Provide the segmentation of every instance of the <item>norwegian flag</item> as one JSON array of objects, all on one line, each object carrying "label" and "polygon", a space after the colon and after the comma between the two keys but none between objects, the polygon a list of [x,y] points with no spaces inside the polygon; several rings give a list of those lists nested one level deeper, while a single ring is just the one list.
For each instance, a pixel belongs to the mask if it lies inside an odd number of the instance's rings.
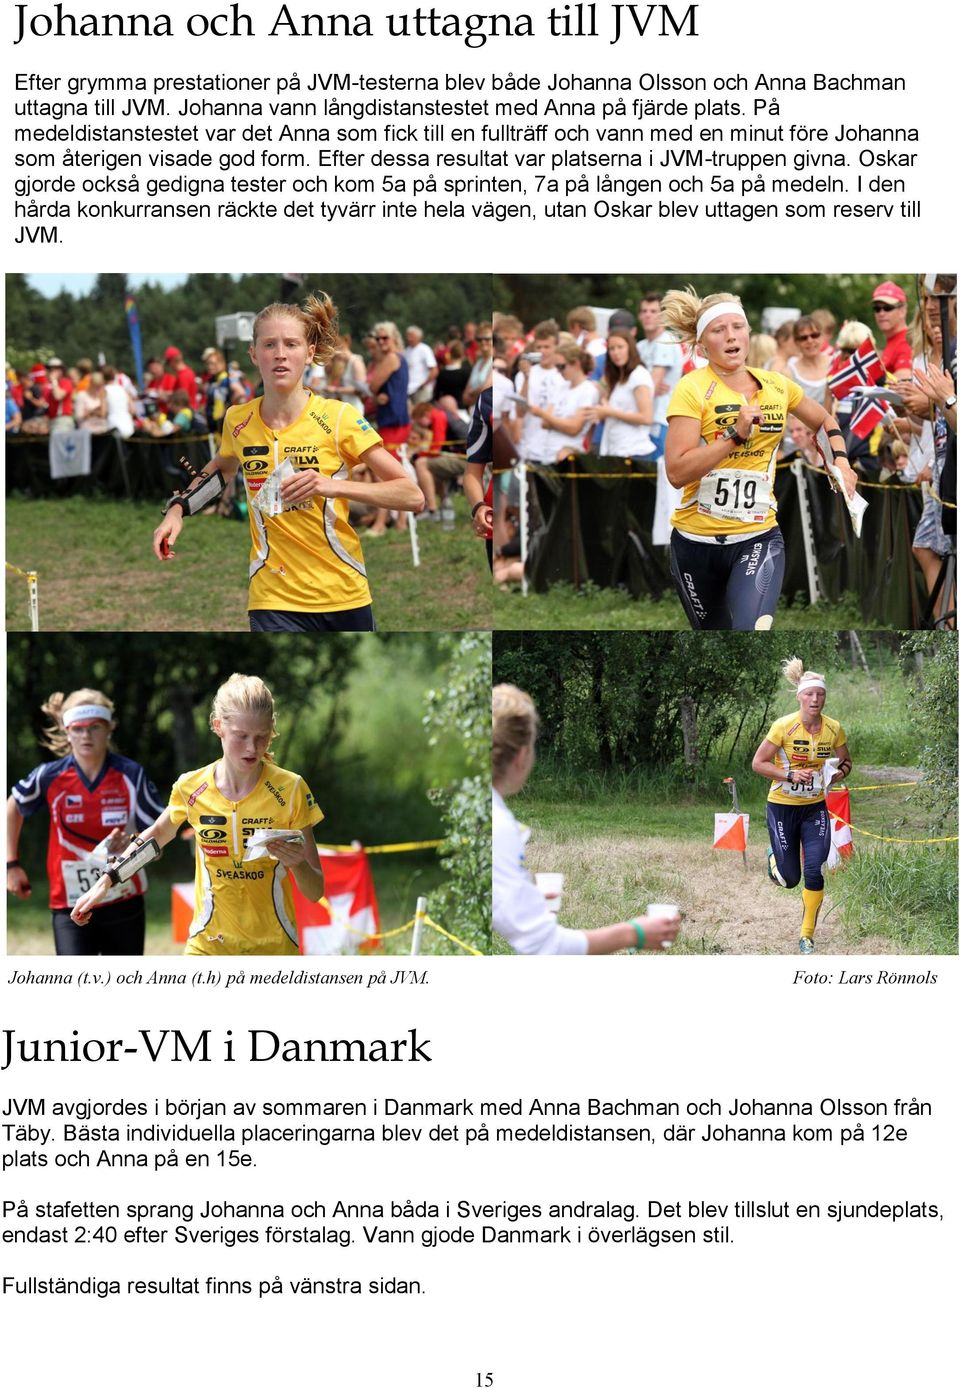
[{"label": "norwegian flag", "polygon": [[827,378],[827,386],[834,399],[843,399],[857,388],[875,384],[885,377],[885,370],[879,357],[869,339],[865,340],[850,357],[846,365]]},{"label": "norwegian flag", "polygon": [[850,420],[850,430],[858,438],[862,440],[868,439],[876,428],[884,423],[891,413],[883,402],[868,398],[860,401],[856,406]]}]

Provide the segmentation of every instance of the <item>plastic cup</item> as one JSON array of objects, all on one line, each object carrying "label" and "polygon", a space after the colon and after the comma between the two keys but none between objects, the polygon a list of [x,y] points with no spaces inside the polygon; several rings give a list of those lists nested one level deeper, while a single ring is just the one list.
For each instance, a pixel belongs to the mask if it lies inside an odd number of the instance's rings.
[{"label": "plastic cup", "polygon": [[[666,903],[652,903],[647,905],[645,913],[648,917],[671,920],[680,916],[680,909],[676,904]],[[671,949],[673,941],[661,941],[661,949]]]},{"label": "plastic cup", "polygon": [[546,900],[549,910],[555,914],[559,912],[564,882],[564,874],[553,872],[535,873],[536,886]]}]

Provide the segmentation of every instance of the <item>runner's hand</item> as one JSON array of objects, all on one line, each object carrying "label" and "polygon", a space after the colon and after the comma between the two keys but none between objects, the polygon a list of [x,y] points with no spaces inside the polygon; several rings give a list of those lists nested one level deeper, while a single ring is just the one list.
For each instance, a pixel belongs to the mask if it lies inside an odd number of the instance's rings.
[{"label": "runner's hand", "polygon": [[762,426],[764,419],[763,411],[758,407],[750,405],[744,405],[740,410],[736,422],[736,428],[738,433],[744,441],[748,441],[755,427]]},{"label": "runner's hand", "polygon": [[90,920],[93,908],[107,895],[111,887],[111,882],[107,876],[103,875],[97,881],[95,885],[78,899],[71,912],[71,918],[78,926],[85,926]]},{"label": "runner's hand", "polygon": [[332,479],[312,469],[303,469],[298,471],[295,477],[288,479],[281,484],[280,493],[284,507],[291,507],[308,501],[313,497],[333,497],[338,494],[339,484]]},{"label": "runner's hand", "polygon": [[493,514],[492,507],[486,505],[479,508],[472,519],[472,524],[475,534],[482,538],[492,538]]},{"label": "runner's hand", "polygon": [[163,561],[174,558],[174,546],[183,525],[183,511],[181,506],[173,506],[156,529],[153,536],[153,551],[158,560]]},{"label": "runner's hand", "polygon": [[835,464],[839,470],[844,488],[848,499],[852,499],[856,492],[857,480],[857,475],[850,466],[846,459],[839,457],[834,457]]},{"label": "runner's hand", "polygon": [[266,846],[268,854],[286,867],[291,869],[304,860],[306,849],[303,837],[299,841],[291,843],[278,840],[272,841]]},{"label": "runner's hand", "polygon": [[21,900],[29,899],[31,895],[31,887],[26,871],[20,866],[7,868],[7,890]]},{"label": "runner's hand", "polygon": [[806,785],[812,783],[815,773],[809,769],[792,769],[792,774],[794,783]]}]

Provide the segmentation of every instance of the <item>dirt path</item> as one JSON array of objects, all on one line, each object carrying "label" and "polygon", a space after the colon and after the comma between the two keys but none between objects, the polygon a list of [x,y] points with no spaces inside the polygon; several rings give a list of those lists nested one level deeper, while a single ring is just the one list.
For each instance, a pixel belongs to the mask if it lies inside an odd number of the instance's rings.
[{"label": "dirt path", "polygon": [[[773,885],[766,876],[766,833],[747,848],[747,870],[739,853],[702,847],[688,840],[656,838],[585,838],[563,843],[547,841],[539,830],[531,840],[526,859],[531,870],[561,870],[566,874],[560,921],[569,925],[600,926],[642,912],[649,901],[674,902],[683,910],[685,952],[736,954],[797,954],[802,908],[800,888],[788,891]],[[816,934],[817,954],[862,955],[899,953],[892,941],[872,936],[850,943],[843,936],[837,911],[832,909],[828,873],[826,894]]]}]

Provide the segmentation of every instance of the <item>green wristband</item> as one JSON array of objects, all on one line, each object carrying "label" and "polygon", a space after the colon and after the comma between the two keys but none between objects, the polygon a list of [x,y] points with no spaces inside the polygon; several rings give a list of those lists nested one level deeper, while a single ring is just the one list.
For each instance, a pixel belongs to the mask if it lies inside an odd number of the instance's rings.
[{"label": "green wristband", "polygon": [[636,934],[636,949],[643,951],[645,945],[645,933],[644,928],[638,918],[631,918],[629,923],[634,926]]}]

